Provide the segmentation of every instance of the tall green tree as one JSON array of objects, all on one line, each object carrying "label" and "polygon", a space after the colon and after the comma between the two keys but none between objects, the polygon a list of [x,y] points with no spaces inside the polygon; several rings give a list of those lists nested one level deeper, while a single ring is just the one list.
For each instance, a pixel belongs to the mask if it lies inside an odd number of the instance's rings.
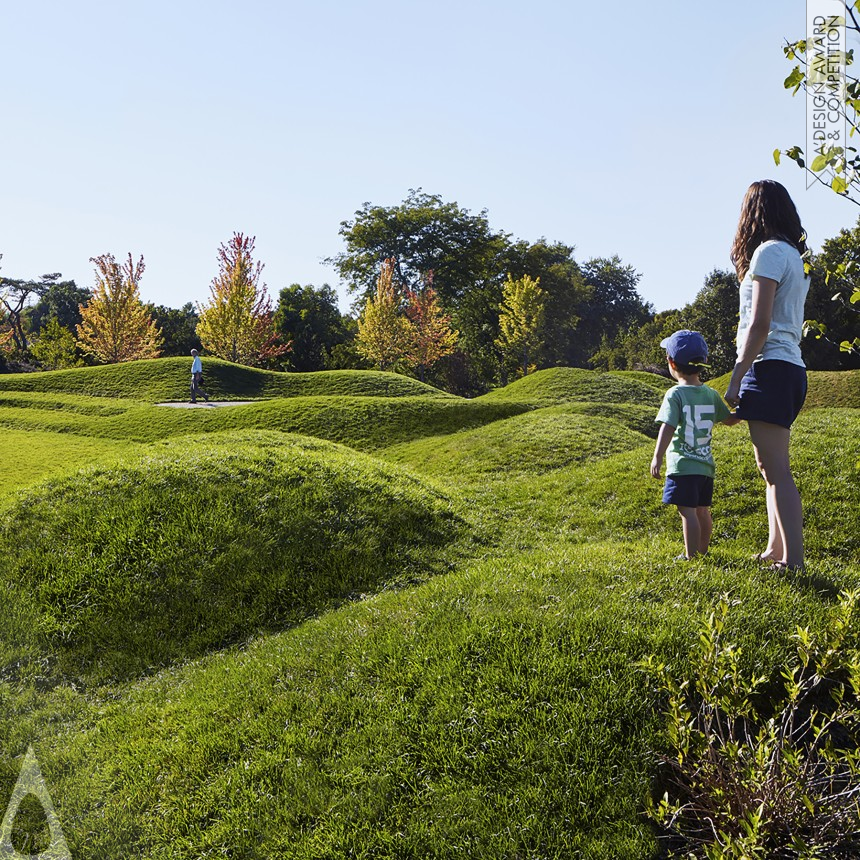
[{"label": "tall green tree", "polygon": [[593,258],[585,262],[581,267],[587,290],[587,296],[579,310],[581,336],[578,341],[578,352],[572,363],[578,366],[587,366],[604,335],[611,340],[631,327],[647,320],[653,313],[653,308],[642,299],[637,289],[640,276],[630,265],[625,265],[616,254],[609,258]]},{"label": "tall green tree", "polygon": [[529,373],[531,361],[541,344],[545,317],[546,294],[540,288],[539,281],[526,275],[516,280],[508,276],[504,286],[503,298],[499,320],[500,333],[496,342],[505,360],[513,360],[519,363],[523,376]]},{"label": "tall green tree", "polygon": [[586,284],[582,271],[574,258],[574,247],[560,242],[551,243],[543,239],[533,243],[518,241],[512,246],[507,256],[507,273],[515,279],[528,275],[539,282],[545,297],[545,318],[542,343],[537,358],[541,366],[572,365],[582,360],[581,345],[583,334],[580,324],[580,315],[593,296],[593,289]]},{"label": "tall green tree", "polygon": [[428,271],[434,271],[434,287],[444,307],[451,309],[464,294],[488,280],[497,279],[504,270],[505,254],[509,246],[508,235],[490,230],[486,210],[475,215],[453,203],[446,203],[439,196],[427,194],[418,189],[410,191],[402,204],[386,207],[365,203],[352,220],[342,222],[339,233],[346,244],[346,250],[328,260],[351,291],[367,298],[375,293],[379,267],[383,259],[395,259],[394,278],[403,288],[418,289]]},{"label": "tall green tree", "polygon": [[56,284],[62,276],[58,273],[43,275],[39,280],[10,279],[0,276],[0,323],[5,323],[11,334],[11,339],[17,351],[23,355],[27,352],[29,345],[28,337],[29,327],[28,312],[30,303],[34,297],[43,297],[52,285]]},{"label": "tall green tree", "polygon": [[350,315],[343,315],[343,321],[347,336],[346,340],[333,346],[327,359],[325,369],[329,370],[344,369],[371,369],[374,365],[359,352],[357,343],[358,333],[358,320]]},{"label": "tall green tree", "polygon": [[66,281],[59,280],[59,276],[51,276],[51,280],[47,288],[36,303],[30,310],[29,315],[30,330],[37,334],[51,319],[55,319],[62,328],[74,331],[81,321],[80,306],[88,303],[92,295],[91,289],[77,286],[74,280]]},{"label": "tall green tree", "polygon": [[172,356],[187,356],[193,348],[202,349],[202,345],[196,332],[196,328],[199,321],[199,315],[193,303],[189,302],[179,309],[173,308],[162,305],[146,305],[161,333],[162,339],[161,355],[165,357]]},{"label": "tall green tree", "polygon": [[335,290],[327,284],[320,286],[293,284],[280,290],[277,309],[274,318],[274,328],[283,341],[292,343],[292,349],[287,359],[289,369],[301,372],[317,371],[331,367],[333,352],[338,345],[347,343],[353,338],[347,321],[340,311]]},{"label": "tall green tree", "polygon": [[739,285],[735,271],[715,269],[706,278],[703,286],[692,303],[679,312],[684,322],[683,327],[700,331],[709,345],[709,363],[712,377],[732,371],[736,358],[735,336],[737,331],[739,308]]},{"label": "tall green tree", "polygon": [[847,297],[860,294],[860,218],[853,228],[841,230],[838,235],[823,242],[821,251],[812,258],[809,265],[811,281],[805,311],[815,322],[807,322],[809,334],[803,341],[804,360],[809,368],[819,370],[860,368],[860,349],[839,348],[844,344],[850,345],[860,326],[860,320],[855,309],[860,309],[860,298],[853,306]]},{"label": "tall green tree", "polygon": [[31,355],[47,370],[54,370],[82,366],[84,363],[79,354],[73,333],[68,329],[60,325],[57,317],[50,317],[47,323],[42,328],[30,348]]}]

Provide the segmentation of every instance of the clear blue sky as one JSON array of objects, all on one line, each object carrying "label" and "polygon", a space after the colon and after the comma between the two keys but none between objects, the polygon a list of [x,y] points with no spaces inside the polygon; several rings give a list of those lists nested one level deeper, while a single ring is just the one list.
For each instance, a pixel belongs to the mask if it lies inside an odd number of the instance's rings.
[{"label": "clear blue sky", "polygon": [[145,3],[32,0],[3,4],[2,201],[0,208],[0,272],[12,278],[58,271],[85,287],[95,283],[89,257],[106,253],[144,255],[143,300],[174,306],[207,299],[218,246],[238,230],[255,236],[270,294],[293,282],[338,285],[336,273],[320,261],[342,250],[338,226],[366,201],[393,206],[418,186],[477,213],[487,208],[491,226],[532,242],[541,236],[575,245],[578,260],[616,254],[642,274],[639,292],[659,310],[690,302],[713,267],[729,267],[728,252],[744,190],[756,178],[777,178],[792,192],[813,246],[856,222],[860,209],[821,188],[805,189],[805,176],[792,162],[775,168],[772,149],[805,143],[805,104],[781,87],[792,66],[782,56],[783,40],[803,36],[806,0],[724,0],[720,4],[481,0],[247,1],[149,0]]}]

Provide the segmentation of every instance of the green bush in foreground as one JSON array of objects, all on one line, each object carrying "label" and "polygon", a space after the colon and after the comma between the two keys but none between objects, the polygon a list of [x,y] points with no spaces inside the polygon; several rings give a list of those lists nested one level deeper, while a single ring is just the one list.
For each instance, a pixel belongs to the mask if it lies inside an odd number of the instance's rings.
[{"label": "green bush in foreground", "polygon": [[334,444],[272,433],[244,433],[166,443],[147,456],[50,482],[20,497],[0,523],[0,583],[8,597],[0,608],[0,666],[13,676],[27,671],[26,654],[43,673],[45,654],[73,677],[125,677],[229,643],[258,631],[296,623],[343,598],[384,584],[420,580],[438,563],[439,549],[456,538],[462,525],[447,496],[416,479]]},{"label": "green bush in foreground", "polygon": [[669,737],[673,754],[663,758],[669,787],[658,804],[649,803],[648,812],[676,844],[671,856],[712,860],[782,860],[826,858],[849,860],[860,853],[860,657],[856,619],[860,591],[844,592],[819,641],[805,627],[796,630],[797,659],[782,669],[784,697],[777,703],[761,693],[768,677],[743,675],[737,646],[724,643],[723,636],[729,605],[725,596],[703,625],[689,668],[691,680],[678,681],[663,662],[650,658],[642,663],[668,695]]}]

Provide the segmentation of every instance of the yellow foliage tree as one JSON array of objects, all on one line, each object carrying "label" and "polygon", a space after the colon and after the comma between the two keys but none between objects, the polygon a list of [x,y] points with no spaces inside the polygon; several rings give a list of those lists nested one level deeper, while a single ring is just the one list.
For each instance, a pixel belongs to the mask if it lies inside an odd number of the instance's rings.
[{"label": "yellow foliage tree", "polygon": [[540,278],[534,279],[527,275],[515,280],[508,274],[503,291],[503,298],[499,320],[500,335],[495,341],[505,358],[514,358],[521,364],[523,375],[527,375],[529,371],[529,359],[541,343],[545,311],[546,294],[539,286]]},{"label": "yellow foliage tree", "polygon": [[221,245],[218,252],[219,273],[210,286],[210,303],[199,308],[200,317],[196,331],[203,347],[218,357],[241,364],[252,365],[260,363],[261,355],[274,336],[271,303],[264,284],[260,283],[263,263],[253,261],[255,238],[235,232],[229,243]]},{"label": "yellow foliage tree", "polygon": [[158,357],[161,338],[159,330],[140,299],[139,284],[145,268],[142,255],[136,265],[130,252],[127,261],[119,265],[111,253],[89,259],[96,267],[96,285],[92,297],[86,306],[80,305],[82,321],[77,327],[77,345],[85,352],[105,363],[113,363]]},{"label": "yellow foliage tree", "polygon": [[395,259],[387,259],[383,262],[377,282],[376,295],[368,299],[363,311],[358,321],[358,334],[356,345],[360,354],[377,364],[381,370],[394,367],[404,361],[410,344],[410,323],[400,312],[400,298],[393,280],[395,265]]}]

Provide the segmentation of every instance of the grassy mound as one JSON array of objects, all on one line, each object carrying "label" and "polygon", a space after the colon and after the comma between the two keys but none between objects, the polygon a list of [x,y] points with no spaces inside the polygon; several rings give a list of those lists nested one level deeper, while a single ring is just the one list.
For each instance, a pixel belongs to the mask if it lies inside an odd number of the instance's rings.
[{"label": "grassy mound", "polygon": [[397,470],[328,443],[264,432],[191,439],[164,444],[139,460],[90,469],[43,485],[16,501],[0,522],[0,589],[7,596],[0,608],[0,640],[11,651],[0,659],[8,674],[24,671],[27,655],[38,663],[47,655],[57,660],[59,673],[93,678],[125,677],[244,638],[252,632],[295,623],[340,599],[387,584],[424,578],[438,563],[440,549],[455,540],[463,525],[447,496]]},{"label": "grassy mound", "polygon": [[[203,856],[428,858],[581,857],[591,860],[635,860],[656,856],[653,834],[640,812],[663,732],[658,696],[634,661],[652,652],[683,670],[697,615],[708,609],[715,595],[729,589],[737,603],[728,635],[743,646],[743,670],[767,673],[790,648],[789,636],[797,623],[817,625],[825,608],[815,592],[748,565],[743,569],[704,562],[678,569],[663,545],[630,553],[628,547],[595,543],[578,548],[562,546],[486,561],[404,593],[383,594],[294,629],[165,673],[135,688],[125,700],[100,707],[97,722],[72,737],[49,733],[40,748],[42,767],[54,791],[74,856],[191,860]],[[33,723],[19,727],[12,749],[22,744]]]},{"label": "grassy mound", "polygon": [[850,370],[848,371],[818,371],[808,372],[809,386],[805,407],[843,407],[860,408],[860,370]]},{"label": "grassy mound", "polygon": [[446,433],[478,426],[530,410],[530,404],[419,396],[381,397],[316,396],[283,398],[221,409],[182,409],[112,400],[104,413],[99,412],[103,399],[64,395],[54,403],[48,394],[7,394],[0,405],[0,426],[21,430],[33,430],[145,442],[181,435],[247,429],[275,430],[313,436],[361,448],[373,449],[424,436]]},{"label": "grassy mound", "polygon": [[[419,396],[447,398],[451,396],[419,381],[397,374],[372,371],[324,371],[313,373],[280,373],[251,368],[212,358],[204,358],[205,387],[210,396],[219,399],[253,399],[278,397],[339,395],[388,397]],[[0,374],[0,391],[16,391],[77,394],[102,397],[128,398],[150,402],[187,400],[189,395],[191,357],[148,360],[101,366],[25,374]]]},{"label": "grassy mound", "polygon": [[[860,370],[850,370],[846,371],[808,371],[808,392],[804,408],[839,407],[860,408]],[[732,375],[726,374],[708,383],[723,394],[727,388]]]},{"label": "grassy mound", "polygon": [[[131,402],[36,391],[0,392],[0,425],[40,428],[46,445],[115,445],[117,455],[133,449],[130,439],[159,439],[145,449],[16,495],[0,518],[0,795],[9,798],[27,746],[34,745],[75,860],[138,856],[174,860],[203,857],[554,858],[629,860],[662,856],[642,812],[644,796],[656,788],[657,754],[666,744],[660,697],[634,661],[654,653],[685,677],[697,619],[726,591],[733,605],[727,638],[740,644],[742,669],[780,682],[778,664],[791,650],[795,624],[819,627],[838,589],[860,584],[860,537],[852,516],[860,506],[860,409],[807,409],[792,431],[792,461],[805,508],[808,570],[804,576],[764,570],[750,559],[767,536],[764,495],[745,426],[716,428],[715,534],[710,555],[692,563],[675,563],[683,542],[677,513],[659,502],[661,484],[648,475],[656,411],[666,380],[558,369],[527,378],[484,398],[299,396],[225,410],[172,410]],[[433,475],[431,479],[332,444],[273,432],[286,427],[346,441]],[[850,374],[811,374],[811,397],[850,390]],[[23,429],[8,436],[16,449],[31,437]]]},{"label": "grassy mound", "polygon": [[[527,505],[532,517],[546,526],[552,525],[579,541],[645,538],[674,538],[681,546],[681,528],[673,507],[661,505],[661,483],[649,477],[648,471],[653,448],[649,445],[607,459],[561,470],[542,479],[539,485],[522,486],[516,504]],[[847,523],[860,506],[860,470],[856,441],[860,436],[860,413],[849,408],[804,411],[793,426],[792,467],[804,506],[806,546],[811,557],[851,560],[860,557],[860,532]],[[763,482],[755,466],[749,434],[744,423],[732,428],[718,425],[713,436],[716,474],[713,510],[715,546],[727,542],[743,556],[762,550],[768,536]]]},{"label": "grassy mound", "polygon": [[626,380],[634,380],[650,386],[656,389],[662,394],[670,387],[675,384],[673,380],[667,376],[645,371],[611,371],[610,375]]},{"label": "grassy mound", "polygon": [[78,470],[94,462],[139,451],[141,446],[122,440],[107,440],[32,430],[16,430],[5,428],[3,432],[3,443],[7,450],[16,452],[14,456],[0,458],[0,502],[18,489],[50,476]]},{"label": "grassy mound", "polygon": [[[575,368],[560,367],[538,371],[484,395],[480,400],[491,401],[520,401],[542,406],[548,406],[574,401],[589,401],[615,403],[626,403],[652,406],[658,408],[662,399],[662,394],[656,383],[645,383],[632,376],[615,373],[603,373]],[[661,379],[655,375],[655,380]]]},{"label": "grassy mound", "polygon": [[494,475],[505,481],[515,475],[538,474],[639,447],[647,441],[642,434],[624,426],[623,421],[627,416],[614,407],[612,416],[600,417],[585,414],[569,406],[545,408],[491,423],[483,427],[439,437],[431,437],[385,449],[381,454],[390,461],[409,464],[424,472],[467,480]]}]

